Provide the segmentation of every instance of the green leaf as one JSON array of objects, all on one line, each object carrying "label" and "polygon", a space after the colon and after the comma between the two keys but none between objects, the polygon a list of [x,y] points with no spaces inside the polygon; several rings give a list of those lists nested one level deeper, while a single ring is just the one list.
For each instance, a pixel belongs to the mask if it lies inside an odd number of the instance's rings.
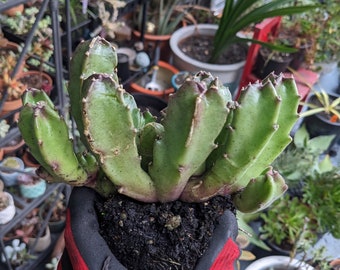
[{"label": "green leaf", "polygon": [[335,137],[335,135],[321,135],[323,136],[318,136],[311,139],[309,141],[307,146],[310,151],[311,152],[317,154],[321,154],[328,149],[332,141]]},{"label": "green leaf", "polygon": [[306,125],[302,125],[296,132],[294,136],[294,145],[299,148],[304,148],[306,144],[306,143],[309,139],[309,134],[305,126]]}]

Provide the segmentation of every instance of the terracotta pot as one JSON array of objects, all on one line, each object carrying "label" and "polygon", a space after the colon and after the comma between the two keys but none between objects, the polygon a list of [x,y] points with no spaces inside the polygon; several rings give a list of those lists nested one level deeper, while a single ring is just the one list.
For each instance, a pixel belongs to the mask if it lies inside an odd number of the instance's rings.
[{"label": "terracotta pot", "polygon": [[[21,98],[17,98],[19,99],[11,100],[6,100],[3,104],[3,105],[2,109],[0,113],[0,117],[10,113],[11,112],[18,109],[22,106],[22,102]],[[4,83],[2,78],[0,78],[0,90],[2,93],[3,85]],[[22,77],[24,73],[23,74],[22,72],[15,76],[18,81]],[[22,92],[23,93],[25,89],[23,87]]]},{"label": "terracotta pot", "polygon": [[130,89],[132,92],[136,92],[150,95],[165,99],[167,99],[168,95],[174,92],[175,91],[171,84],[171,79],[173,75],[179,72],[178,69],[167,63],[162,61],[158,62],[159,69],[157,73],[156,81],[160,83],[165,88],[159,91],[155,91],[144,88],[144,86],[148,81],[148,76],[144,76],[136,81],[130,84]]},{"label": "terracotta pot", "polygon": [[40,165],[35,159],[32,155],[28,150],[25,150],[22,156],[22,158],[27,168],[28,167],[38,168]]},{"label": "terracotta pot", "polygon": [[25,144],[24,140],[23,140],[20,135],[20,140],[18,140],[18,142],[12,145],[13,144],[6,146],[3,147],[4,154],[8,155],[11,154],[12,154],[18,150],[25,145]]},{"label": "terracotta pot", "polygon": [[[0,53],[3,54],[7,52],[5,51],[13,51],[18,57],[20,50],[20,46],[16,43],[8,40],[4,38],[0,38]],[[19,66],[16,75],[20,75],[19,74],[24,71],[23,70],[25,65],[25,61],[23,61]],[[3,74],[0,74],[0,78],[2,75]]]},{"label": "terracotta pot", "polygon": [[7,15],[13,17],[14,15],[15,17],[18,12],[21,13],[24,11],[24,4],[20,4],[4,11],[3,13]]},{"label": "terracotta pot", "polygon": [[[49,95],[51,94],[51,91],[53,87],[53,81],[51,77],[51,76],[44,72],[35,70],[32,70],[24,72],[17,78],[19,79],[29,87],[31,87],[43,90]],[[37,78],[37,84],[30,84],[27,80],[32,77]]]},{"label": "terracotta pot", "polygon": [[[18,100],[9,101],[5,101],[2,108],[0,115],[1,118],[3,116],[22,107],[22,103],[21,99],[16,99]],[[1,85],[0,87],[1,89]]]},{"label": "terracotta pot", "polygon": [[[158,44],[159,48],[160,46],[160,60],[167,61],[169,60],[170,56],[170,47],[169,42],[171,35],[159,35],[145,34],[144,37],[144,50],[147,52],[153,52]],[[136,39],[140,39],[141,35],[140,31],[134,30],[133,33]]]}]

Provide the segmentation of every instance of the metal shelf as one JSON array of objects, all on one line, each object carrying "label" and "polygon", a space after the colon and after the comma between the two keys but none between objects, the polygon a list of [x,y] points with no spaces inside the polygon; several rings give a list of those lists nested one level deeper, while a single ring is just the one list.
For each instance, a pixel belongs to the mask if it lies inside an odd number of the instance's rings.
[{"label": "metal shelf", "polygon": [[[57,192],[56,197],[54,204],[55,204],[57,200],[57,196],[61,193],[65,194],[65,197],[69,197],[71,191],[71,187],[69,185],[61,183],[56,184],[48,184],[45,193],[39,197],[31,201],[24,199],[17,195],[12,194],[16,208],[16,213],[13,219],[8,223],[0,226],[0,253],[5,247],[4,236],[9,232],[17,225],[34,209],[40,206],[45,200],[51,196],[53,192]],[[34,270],[37,265],[50,253],[54,245],[56,238],[54,235],[52,241],[48,249],[43,252],[39,253],[33,252],[34,248],[34,245],[29,247],[28,252],[33,255],[38,256],[34,259],[30,260],[26,263],[22,269],[29,270]],[[48,222],[51,215],[52,210],[51,209],[45,220],[41,223],[41,228],[37,236],[40,237],[43,233],[48,225]],[[12,270],[13,268],[7,260],[6,264],[1,263],[0,268],[3,269],[1,266],[7,266],[7,269]]]}]

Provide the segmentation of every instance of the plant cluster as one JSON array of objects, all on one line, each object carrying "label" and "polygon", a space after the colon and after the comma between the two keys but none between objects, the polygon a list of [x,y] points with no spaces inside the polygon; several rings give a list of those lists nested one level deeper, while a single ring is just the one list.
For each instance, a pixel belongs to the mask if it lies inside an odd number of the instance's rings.
[{"label": "plant cluster", "polygon": [[307,38],[310,46],[307,52],[308,55],[307,62],[312,67],[315,63],[339,61],[340,57],[339,47],[340,45],[339,41],[340,39],[339,33],[340,27],[340,7],[337,0],[324,1],[314,0],[297,0],[297,4],[317,4],[318,7],[307,13],[300,14],[291,18],[290,22],[285,22],[293,27],[297,27],[300,31],[300,36]]},{"label": "plant cluster", "polygon": [[306,251],[316,243],[318,234],[330,233],[336,238],[340,238],[340,218],[338,211],[340,204],[340,188],[339,184],[340,178],[339,172],[335,168],[330,171],[326,171],[314,174],[313,176],[309,176],[304,179],[304,185],[302,188],[302,198],[295,197],[291,197],[287,194],[282,197],[269,208],[266,212],[261,214],[260,216],[264,222],[260,229],[261,237],[269,240],[280,246],[284,246],[288,243],[288,248],[293,256],[299,251]]},{"label": "plant cluster", "polygon": [[[8,16],[4,14],[0,14],[0,22],[4,25],[8,27],[14,34],[21,35],[27,34],[31,29],[36,19],[36,15],[38,14],[39,10],[37,7],[33,6],[25,8],[23,13],[18,13],[14,16]],[[52,31],[51,28],[51,16],[47,15],[39,21],[37,31],[45,34],[51,36]]]},{"label": "plant cluster", "polygon": [[[315,244],[318,234],[323,234],[329,231],[335,238],[340,238],[340,217],[338,211],[340,204],[340,185],[339,187],[340,176],[338,168],[334,166],[327,155],[320,159],[320,156],[329,145],[334,136],[321,136],[310,139],[305,128],[301,127],[296,133],[294,137],[294,143],[292,147],[287,148],[273,164],[285,178],[289,180],[302,182],[300,195],[296,196],[287,194],[274,203],[268,210],[260,215],[264,222],[260,230],[262,238],[272,241],[276,244],[281,246],[285,244],[289,244],[288,248],[294,256],[297,250],[306,251]],[[305,154],[306,158],[299,161]]]},{"label": "plant cluster", "polygon": [[3,74],[3,82],[2,87],[0,90],[0,99],[3,99],[5,91],[7,92],[7,101],[11,101],[19,99],[27,87],[25,84],[24,84],[18,79],[16,77],[12,78],[11,77],[8,70],[6,69]]},{"label": "plant cluster", "polygon": [[14,239],[10,245],[5,246],[3,253],[1,255],[1,261],[4,262],[9,261],[12,266],[19,266],[23,264],[29,260],[32,259],[36,258],[36,256],[34,256],[28,253],[27,248],[25,243],[21,243],[19,239]]},{"label": "plant cluster", "polygon": [[8,239],[14,239],[18,238],[22,239],[23,242],[27,244],[29,242],[29,238],[33,236],[39,229],[41,224],[41,220],[38,215],[39,211],[39,209],[38,208],[34,208],[31,212],[26,215],[24,219],[21,220],[19,224],[18,224],[14,227],[7,233],[5,237]]},{"label": "plant cluster", "polygon": [[8,132],[10,127],[10,125],[8,124],[6,119],[2,119],[0,122],[0,138],[4,138]]},{"label": "plant cluster", "polygon": [[293,141],[278,157],[271,165],[282,174],[288,182],[289,187],[295,187],[299,181],[300,183],[307,176],[314,175],[327,167],[332,166],[329,162],[328,158],[320,162],[320,157],[329,147],[335,135],[325,135],[312,138],[311,139],[304,124],[294,133]]},{"label": "plant cluster", "polygon": [[298,118],[297,109],[299,102],[296,85],[293,79],[272,74],[262,82],[251,85],[243,91],[237,102],[232,100],[231,93],[210,74],[202,71],[187,80],[171,98],[163,118],[160,123],[148,112],[143,113],[139,110],[133,97],[119,86],[116,72],[117,56],[111,44],[102,38],[98,37],[80,44],[75,51],[71,63],[69,88],[71,113],[75,120],[85,152],[75,153],[74,146],[69,137],[69,129],[67,123],[59,115],[53,103],[43,91],[31,89],[25,92],[18,125],[24,139],[33,155],[41,165],[37,172],[41,178],[51,181],[92,187],[105,196],[118,192],[122,194],[144,202],[165,202],[177,200],[192,202],[202,202],[219,195],[233,195],[236,207],[242,212],[252,212],[266,207],[283,194],[287,188],[284,180],[279,173],[273,170],[269,165],[291,141],[290,131]]},{"label": "plant cluster", "polygon": [[53,194],[53,195],[47,199],[43,206],[42,216],[45,220],[46,215],[51,209],[52,207],[51,217],[50,215],[49,221],[53,222],[57,221],[64,220],[66,216],[66,199],[64,194],[62,193]]},{"label": "plant cluster", "polygon": [[11,73],[14,69],[16,65],[18,59],[18,55],[17,52],[14,52],[10,50],[2,50],[1,48],[0,53],[0,67],[1,77],[3,77],[3,75],[2,75],[4,72],[9,73]]},{"label": "plant cluster", "polygon": [[298,197],[290,198],[288,194],[286,194],[273,204],[265,213],[261,213],[260,216],[263,221],[263,223],[260,229],[260,235],[262,239],[268,240],[281,247],[291,252],[293,257],[296,254],[297,250],[306,250],[312,246],[317,240],[317,225],[307,204],[301,202]]}]

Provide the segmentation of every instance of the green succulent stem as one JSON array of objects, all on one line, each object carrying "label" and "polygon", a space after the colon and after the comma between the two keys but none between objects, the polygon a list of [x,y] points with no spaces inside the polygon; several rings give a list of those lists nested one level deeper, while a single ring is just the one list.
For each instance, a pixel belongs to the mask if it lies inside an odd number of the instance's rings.
[{"label": "green succulent stem", "polygon": [[276,76],[271,74],[260,83],[251,84],[243,90],[238,100],[234,101],[228,89],[209,73],[201,71],[187,79],[174,95],[170,96],[168,105],[160,122],[156,122],[149,112],[142,113],[131,95],[122,88],[117,79],[116,60],[117,56],[113,47],[103,39],[98,37],[80,44],[72,58],[69,87],[71,113],[76,123],[85,151],[77,153],[69,136],[70,132],[65,120],[60,116],[51,100],[42,90],[32,89],[27,90],[22,97],[24,105],[21,111],[18,126],[26,143],[41,166],[37,173],[43,178],[52,182],[64,182],[71,185],[91,187],[106,197],[117,192],[146,203],[180,200],[191,202],[200,202],[208,200],[217,195],[232,195],[236,206],[240,211],[251,212],[265,208],[284,193],[287,187],[282,177],[269,166],[291,141],[290,131],[298,118],[297,109],[299,98],[294,79],[283,75]]}]

